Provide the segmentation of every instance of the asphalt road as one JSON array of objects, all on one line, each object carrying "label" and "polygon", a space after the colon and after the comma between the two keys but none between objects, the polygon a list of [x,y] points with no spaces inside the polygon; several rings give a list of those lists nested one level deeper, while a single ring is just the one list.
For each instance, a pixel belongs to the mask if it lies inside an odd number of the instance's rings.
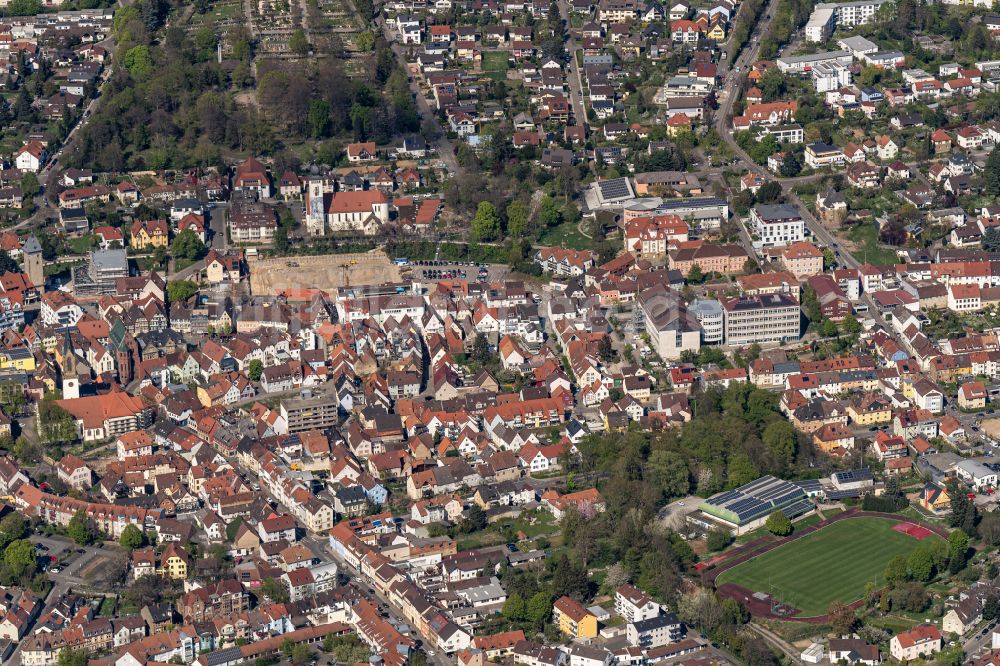
[{"label": "asphalt road", "polygon": [[381,28],[385,38],[389,43],[401,66],[407,73],[410,87],[413,94],[421,117],[426,120],[430,120],[434,125],[438,135],[428,144],[435,149],[440,159],[450,171],[453,177],[460,176],[464,170],[459,166],[454,149],[435,111],[431,109],[417,80],[411,75],[402,46],[395,40],[396,36],[392,30],[385,22],[384,17],[379,16],[374,19],[375,25]]},{"label": "asphalt road", "polygon": [[565,19],[568,38],[565,44],[565,49],[570,57],[568,68],[569,70],[567,79],[570,90],[570,101],[576,125],[587,125],[587,118],[583,99],[582,82],[582,75],[578,65],[576,56],[579,46],[576,41],[574,32],[571,28],[571,11],[568,0],[559,0],[558,5],[561,16]]}]

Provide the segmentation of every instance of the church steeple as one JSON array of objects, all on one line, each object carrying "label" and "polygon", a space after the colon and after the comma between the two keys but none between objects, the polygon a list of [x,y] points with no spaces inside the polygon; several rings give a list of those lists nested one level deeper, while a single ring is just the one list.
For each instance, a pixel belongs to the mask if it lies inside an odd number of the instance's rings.
[{"label": "church steeple", "polygon": [[73,346],[69,331],[67,330],[64,337],[63,347],[61,351],[60,369],[62,377],[62,393],[64,399],[80,398],[79,370],[77,359]]}]

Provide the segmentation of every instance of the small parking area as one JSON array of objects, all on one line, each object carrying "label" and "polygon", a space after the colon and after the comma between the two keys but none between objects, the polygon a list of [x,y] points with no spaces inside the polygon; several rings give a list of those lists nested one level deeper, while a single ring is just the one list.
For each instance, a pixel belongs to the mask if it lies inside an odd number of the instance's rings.
[{"label": "small parking area", "polygon": [[427,260],[410,262],[407,267],[412,273],[412,279],[417,280],[435,281],[446,280],[458,280],[477,281],[483,283],[503,280],[509,272],[509,268],[501,265],[480,264],[473,262],[455,262]]}]

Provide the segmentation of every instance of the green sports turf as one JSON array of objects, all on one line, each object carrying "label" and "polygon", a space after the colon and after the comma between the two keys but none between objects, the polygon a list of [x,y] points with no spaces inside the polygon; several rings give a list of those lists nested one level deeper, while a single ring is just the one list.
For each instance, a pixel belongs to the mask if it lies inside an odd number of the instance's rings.
[{"label": "green sports turf", "polygon": [[720,575],[715,584],[734,583],[755,591],[771,593],[782,602],[798,608],[803,616],[823,615],[833,601],[852,602],[863,597],[866,583],[873,581],[880,586],[884,584],[883,576],[886,564],[896,555],[907,555],[921,544],[940,537],[933,534],[922,541],[893,530],[894,521],[871,517],[859,517],[836,522],[813,533],[749,560]]}]

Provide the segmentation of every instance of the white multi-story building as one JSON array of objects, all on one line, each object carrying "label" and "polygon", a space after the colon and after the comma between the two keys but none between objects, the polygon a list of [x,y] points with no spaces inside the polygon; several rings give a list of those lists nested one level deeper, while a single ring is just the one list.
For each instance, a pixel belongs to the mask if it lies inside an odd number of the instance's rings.
[{"label": "white multi-story building", "polygon": [[637,622],[655,617],[660,614],[660,606],[646,593],[629,584],[624,584],[616,590],[615,599],[615,612],[629,623]]},{"label": "white multi-story building", "polygon": [[812,68],[811,74],[814,87],[817,93],[823,93],[834,90],[851,84],[851,73],[847,66],[834,61],[834,63],[821,63]]},{"label": "white multi-story building", "polygon": [[699,299],[689,304],[689,310],[695,315],[702,327],[702,344],[722,344],[724,337],[724,315],[722,307],[717,300],[707,299]]},{"label": "white multi-story building", "polygon": [[805,223],[797,208],[789,203],[759,206],[751,210],[751,220],[752,230],[755,235],[754,246],[760,248],[782,246],[801,241],[805,239]]},{"label": "white multi-story building", "polygon": [[758,343],[780,342],[799,339],[801,330],[801,311],[800,304],[794,296],[786,293],[777,293],[762,295],[720,299],[725,314],[725,333],[726,343],[730,345],[747,345]]},{"label": "white multi-story building", "polygon": [[771,135],[780,143],[804,143],[804,131],[801,125],[795,124],[788,124],[777,126],[766,126],[760,137],[761,141],[766,136]]},{"label": "white multi-story building", "polygon": [[806,146],[804,157],[805,163],[810,167],[814,169],[843,165],[846,160],[843,150],[840,148],[826,144],[822,142],[816,142]]},{"label": "white multi-story building", "polygon": [[[856,0],[851,2],[833,3],[821,3],[816,5],[806,25],[805,34],[807,41],[816,42],[825,42],[837,27],[847,28],[870,23],[876,16],[880,8],[888,0]],[[981,2],[985,0],[967,0],[970,5],[973,1]],[[952,4],[958,4],[964,0],[957,0]]]}]

